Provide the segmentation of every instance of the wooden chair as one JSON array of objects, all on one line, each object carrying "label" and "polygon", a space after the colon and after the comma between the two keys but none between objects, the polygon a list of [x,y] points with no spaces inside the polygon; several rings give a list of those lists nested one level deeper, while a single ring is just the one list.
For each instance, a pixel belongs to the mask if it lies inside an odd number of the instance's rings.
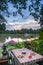
[{"label": "wooden chair", "polygon": [[8,56],[8,64],[10,65],[14,65],[14,58],[12,53],[9,53]]}]

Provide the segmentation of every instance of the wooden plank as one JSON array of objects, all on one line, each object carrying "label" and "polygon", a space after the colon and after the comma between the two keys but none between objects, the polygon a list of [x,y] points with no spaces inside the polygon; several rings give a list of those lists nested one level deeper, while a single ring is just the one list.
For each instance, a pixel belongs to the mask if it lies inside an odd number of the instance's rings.
[{"label": "wooden plank", "polygon": [[0,63],[7,62],[8,62],[8,59],[2,59],[4,60],[0,60]]},{"label": "wooden plank", "polygon": [[[18,62],[22,64],[30,62],[37,62],[43,60],[43,56],[37,53],[26,48],[25,47],[26,53],[27,54],[22,54],[25,56],[22,58],[18,58],[18,55],[21,54],[23,49],[15,49],[11,51],[13,53],[15,60],[16,60],[20,61]],[[33,54],[32,54],[32,58],[31,59],[27,57],[32,53],[35,53]]]}]

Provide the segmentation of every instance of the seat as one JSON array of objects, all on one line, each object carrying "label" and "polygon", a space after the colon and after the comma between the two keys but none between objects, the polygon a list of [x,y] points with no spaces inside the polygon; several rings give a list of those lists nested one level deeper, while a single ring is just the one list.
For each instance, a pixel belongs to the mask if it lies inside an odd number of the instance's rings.
[{"label": "seat", "polygon": [[14,65],[14,58],[12,53],[10,52],[8,55],[8,64],[10,65]]}]

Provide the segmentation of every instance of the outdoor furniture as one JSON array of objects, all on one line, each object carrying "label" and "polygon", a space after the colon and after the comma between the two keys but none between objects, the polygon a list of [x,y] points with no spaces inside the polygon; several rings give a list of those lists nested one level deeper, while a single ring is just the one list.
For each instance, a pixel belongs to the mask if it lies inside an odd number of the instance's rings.
[{"label": "outdoor furniture", "polygon": [[[23,47],[22,49],[14,49],[10,52],[12,53],[14,57],[15,65],[28,65],[35,62],[42,61],[43,60],[43,56],[36,53],[31,50],[30,50],[26,48],[25,47],[23,51]],[[25,50],[26,53],[21,53]]]},{"label": "outdoor furniture", "polygon": [[14,65],[14,57],[10,51],[8,54],[8,64],[10,65]]},{"label": "outdoor furniture", "polygon": [[4,55],[0,54],[0,63],[4,63],[8,62],[8,60],[7,55],[3,56]]}]

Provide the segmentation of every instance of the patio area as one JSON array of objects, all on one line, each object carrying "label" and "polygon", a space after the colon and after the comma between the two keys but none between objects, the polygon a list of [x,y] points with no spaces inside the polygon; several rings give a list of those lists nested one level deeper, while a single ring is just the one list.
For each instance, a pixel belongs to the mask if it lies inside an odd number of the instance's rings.
[{"label": "patio area", "polygon": [[0,0],[0,65],[43,65],[43,0]]},{"label": "patio area", "polygon": [[[21,47],[17,48],[18,47],[15,48],[11,47],[8,49],[7,49],[8,47],[6,47],[6,45],[3,47],[1,47],[6,49],[4,51],[6,54],[3,55],[2,51],[3,53],[3,49],[1,49],[0,56],[0,64],[3,65],[43,65],[43,55],[41,55],[35,52],[30,49],[25,48],[23,44]],[[14,47],[16,45],[14,44],[13,44]],[[7,54],[5,51],[7,50]],[[12,44],[10,45],[12,46]],[[19,46],[20,46],[20,45],[19,44]]]}]

